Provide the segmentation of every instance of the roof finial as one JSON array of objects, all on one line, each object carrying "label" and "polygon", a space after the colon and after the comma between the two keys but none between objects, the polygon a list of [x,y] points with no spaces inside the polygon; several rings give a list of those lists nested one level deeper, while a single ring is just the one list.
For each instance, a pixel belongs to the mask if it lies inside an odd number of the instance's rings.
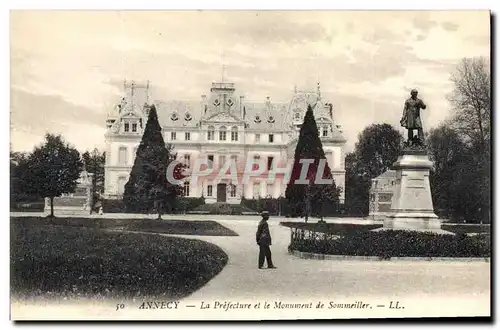
[{"label": "roof finial", "polygon": [[320,84],[320,83],[318,80],[317,87],[317,93],[319,97],[321,97]]},{"label": "roof finial", "polygon": [[151,81],[147,80],[146,91],[146,103],[149,104],[149,92],[150,82]]},{"label": "roof finial", "polygon": [[222,81],[220,82],[224,83],[225,69],[224,56],[224,52],[223,50],[222,55]]},{"label": "roof finial", "polygon": [[132,80],[131,87],[131,97],[135,96],[134,95],[135,82],[133,81]]},{"label": "roof finial", "polygon": [[294,93],[297,94],[297,86],[295,83],[294,88]]}]

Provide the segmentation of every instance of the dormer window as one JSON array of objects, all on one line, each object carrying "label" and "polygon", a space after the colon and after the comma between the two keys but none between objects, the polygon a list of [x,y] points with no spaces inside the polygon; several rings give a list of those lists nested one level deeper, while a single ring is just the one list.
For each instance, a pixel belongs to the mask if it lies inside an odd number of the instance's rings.
[{"label": "dormer window", "polygon": [[190,113],[186,113],[185,116],[185,120],[187,121],[191,121],[192,119],[192,117]]},{"label": "dormer window", "polygon": [[218,98],[216,99],[215,99],[213,103],[215,106],[219,106],[220,104],[220,102]]},{"label": "dormer window", "polygon": [[261,121],[260,116],[256,115],[258,116],[256,116],[254,121],[257,123],[260,123]]},{"label": "dormer window", "polygon": [[173,121],[177,121],[178,119],[178,117],[177,113],[174,112],[171,116],[171,120]]},{"label": "dormer window", "polygon": [[132,123],[132,132],[137,132],[137,123]]},{"label": "dormer window", "polygon": [[124,126],[124,132],[129,132],[130,126],[129,128],[129,123],[125,123]]},{"label": "dormer window", "polygon": [[229,107],[233,106],[234,103],[232,99],[230,97],[226,102]]},{"label": "dormer window", "polygon": [[300,120],[301,118],[301,117],[300,113],[296,112],[298,113],[295,113],[294,118],[296,120]]},{"label": "dormer window", "polygon": [[274,117],[272,116],[271,115],[268,119],[269,124],[270,123],[274,123],[275,121]]}]

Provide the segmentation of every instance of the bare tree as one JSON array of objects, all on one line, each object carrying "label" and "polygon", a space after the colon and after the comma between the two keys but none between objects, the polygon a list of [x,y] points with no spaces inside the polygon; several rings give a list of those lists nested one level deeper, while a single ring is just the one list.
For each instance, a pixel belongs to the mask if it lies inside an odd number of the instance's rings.
[{"label": "bare tree", "polygon": [[451,75],[451,80],[454,84],[454,89],[449,98],[454,108],[453,124],[458,131],[471,146],[480,148],[479,152],[486,152],[489,147],[491,119],[491,73],[489,60],[482,57],[464,58],[457,67],[455,72]]},{"label": "bare tree", "polygon": [[473,153],[475,159],[474,164],[474,168],[478,170],[477,174],[473,179],[478,181],[478,188],[481,194],[481,203],[480,208],[482,215],[483,221],[490,221],[490,192],[491,170],[490,166],[491,154],[491,70],[489,58],[477,57],[475,58],[464,58],[457,67],[456,71],[451,75],[451,80],[454,84],[454,89],[449,98],[454,108],[455,112],[451,121],[453,126],[470,148]]}]

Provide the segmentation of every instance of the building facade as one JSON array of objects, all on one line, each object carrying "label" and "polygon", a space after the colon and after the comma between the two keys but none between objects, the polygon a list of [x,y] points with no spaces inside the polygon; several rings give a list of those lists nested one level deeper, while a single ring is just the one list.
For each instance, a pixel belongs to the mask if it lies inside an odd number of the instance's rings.
[{"label": "building facade", "polygon": [[394,193],[394,189],[396,188],[396,170],[388,170],[379,176],[373,179],[372,180],[370,191],[369,214],[369,218],[377,220],[380,219],[385,219],[388,214],[390,213],[392,201],[392,197]]},{"label": "building facade", "polygon": [[250,159],[260,162],[266,167],[265,172],[258,176],[252,176],[246,182],[232,180],[215,175],[207,175],[193,184],[188,179],[184,184],[185,195],[191,197],[204,197],[207,203],[220,202],[239,203],[243,197],[248,199],[270,197],[277,198],[285,195],[286,181],[283,175],[277,175],[270,179],[268,171],[293,159],[300,129],[308,105],[312,106],[326,157],[337,186],[342,187],[341,203],[344,202],[345,181],[344,150],[346,140],[343,135],[341,127],[335,120],[333,105],[322,100],[319,85],[315,91],[294,91],[289,102],[283,103],[274,102],[268,97],[262,102],[247,102],[245,96],[238,93],[233,83],[212,83],[209,95],[202,95],[198,101],[151,101],[149,85],[125,84],[123,97],[118,105],[109,113],[107,118],[105,180],[105,198],[118,199],[122,197],[146,123],[149,109],[154,104],[163,133],[165,143],[173,145],[178,160],[183,162],[191,168],[197,159],[210,160],[215,171],[228,162],[235,162],[238,174],[244,171],[246,162]]},{"label": "building facade", "polygon": [[[91,214],[93,202],[92,188],[93,174],[85,171],[82,171],[79,178],[74,192],[70,193],[64,193],[59,197],[55,197],[53,202],[54,212],[59,215],[86,215]],[[51,210],[50,198],[45,198],[45,203],[44,212],[49,215]]]}]

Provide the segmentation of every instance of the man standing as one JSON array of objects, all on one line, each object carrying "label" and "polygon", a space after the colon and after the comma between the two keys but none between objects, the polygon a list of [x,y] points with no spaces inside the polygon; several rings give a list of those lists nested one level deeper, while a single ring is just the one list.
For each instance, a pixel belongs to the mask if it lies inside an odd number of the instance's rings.
[{"label": "man standing", "polygon": [[260,248],[259,255],[258,268],[262,270],[264,263],[264,259],[266,259],[268,268],[277,268],[273,264],[272,260],[271,255],[270,245],[272,244],[271,239],[269,228],[267,221],[269,218],[269,212],[264,210],[261,214],[262,218],[258,226],[256,234],[256,241]]},{"label": "man standing", "polygon": [[426,109],[426,106],[422,100],[418,98],[418,91],[415,89],[413,89],[410,94],[412,96],[405,101],[404,109],[402,118],[400,122],[401,126],[402,126],[408,129],[408,142],[411,142],[413,139],[413,130],[416,129],[418,130],[418,137],[421,142],[423,142],[424,138],[422,123],[420,116],[420,109]]}]

